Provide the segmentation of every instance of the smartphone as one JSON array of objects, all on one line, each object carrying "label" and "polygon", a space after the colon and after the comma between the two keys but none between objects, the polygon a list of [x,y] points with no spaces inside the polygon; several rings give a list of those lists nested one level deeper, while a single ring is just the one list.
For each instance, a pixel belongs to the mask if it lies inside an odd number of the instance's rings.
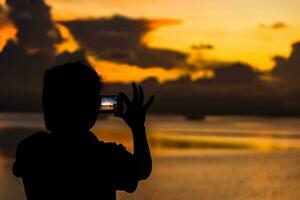
[{"label": "smartphone", "polygon": [[101,98],[101,104],[99,110],[100,113],[116,113],[118,109],[119,96],[117,95],[102,95]]}]

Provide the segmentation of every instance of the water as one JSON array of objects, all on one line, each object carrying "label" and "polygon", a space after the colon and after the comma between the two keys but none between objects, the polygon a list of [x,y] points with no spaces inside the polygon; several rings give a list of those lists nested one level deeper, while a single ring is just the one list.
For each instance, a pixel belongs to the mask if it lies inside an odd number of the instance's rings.
[{"label": "water", "polygon": [[[300,132],[300,119],[296,118],[237,117],[208,117],[204,120],[187,121],[181,116],[150,116],[147,122],[149,140],[153,157],[153,173],[149,179],[140,183],[136,192],[128,195],[124,192],[118,192],[118,199],[124,200],[135,199],[162,199],[166,200],[177,199],[199,199],[203,200],[236,199],[249,200],[300,199]],[[20,200],[25,198],[21,180],[12,176],[10,171],[16,144],[23,138],[37,130],[43,130],[42,114],[13,114],[1,113],[0,121],[0,200]],[[99,120],[93,129],[97,137],[105,141],[116,141],[125,145],[131,151],[132,145],[130,131],[120,119],[111,117],[104,120]]]}]

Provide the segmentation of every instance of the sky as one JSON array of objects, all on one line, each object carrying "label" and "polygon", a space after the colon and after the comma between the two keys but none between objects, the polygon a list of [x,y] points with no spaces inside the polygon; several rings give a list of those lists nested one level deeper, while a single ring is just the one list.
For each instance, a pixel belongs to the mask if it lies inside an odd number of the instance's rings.
[{"label": "sky", "polygon": [[[29,1],[0,0],[0,68],[2,85],[0,93],[3,97],[0,103],[0,108],[17,108],[21,102],[23,108],[26,103],[37,102],[36,97],[40,94],[42,77],[45,70],[54,65],[83,58],[88,60],[102,77],[111,92],[116,92],[125,88],[133,81],[144,84],[152,92],[162,94],[162,99],[157,108],[170,112],[175,106],[161,108],[172,98],[180,99],[183,94],[191,99],[191,110],[200,100],[205,108],[210,104],[210,112],[216,113],[215,104],[221,110],[235,109],[237,113],[246,108],[243,103],[250,104],[250,108],[242,113],[249,113],[253,107],[258,112],[262,107],[271,105],[266,112],[282,112],[300,109],[298,103],[298,79],[300,60],[300,28],[299,15],[300,0],[266,0],[262,1],[250,0],[151,0],[33,0]],[[18,100],[18,95],[26,94],[27,100]],[[228,101],[221,101],[222,97]]]},{"label": "sky", "polygon": [[[153,29],[147,32],[143,37],[143,41],[148,47],[168,49],[188,53],[188,62],[197,64],[197,69],[201,70],[207,62],[242,62],[251,65],[255,70],[268,71],[275,67],[273,57],[278,55],[287,57],[291,51],[291,44],[299,40],[300,26],[298,10],[300,6],[300,1],[294,0],[268,0],[264,1],[246,0],[184,0],[151,0],[91,0],[87,1],[79,0],[47,0],[46,2],[51,8],[52,18],[56,21],[66,20],[70,21],[80,19],[110,17],[114,15],[120,15],[135,19],[142,19],[157,20]],[[128,82],[134,80],[139,81],[153,76],[163,81],[175,79],[187,72],[180,70],[166,70],[158,66],[151,66],[151,69],[142,69],[135,65],[124,66],[126,63],[122,63],[122,69],[113,62],[90,57],[94,64],[98,66],[106,80],[110,82]],[[10,25],[2,27],[0,42],[0,49],[8,38],[13,37],[16,32]],[[59,49],[74,51],[78,45],[69,32],[65,29],[65,36],[72,41],[61,45]],[[128,73],[128,77],[117,77],[110,71],[114,71],[118,68],[121,74],[125,68]],[[202,71],[197,73],[193,72],[191,76],[196,79],[205,76]],[[66,28],[60,25],[60,30]],[[197,61],[200,56],[201,62]],[[4,5],[4,0],[0,1]],[[212,48],[204,48],[208,46]]]},{"label": "sky", "polygon": [[[300,2],[296,0],[268,0],[264,1],[244,0],[243,1],[237,0],[175,0],[171,1],[167,0],[154,0],[150,1],[142,0],[108,0],[70,1],[48,1],[53,7],[52,13],[55,19],[75,19],[80,18],[110,16],[115,14],[119,14],[133,18],[164,19],[178,20],[178,23],[163,26],[149,33],[146,41],[147,45],[154,47],[167,48],[194,53],[191,48],[192,45],[210,44],[216,47],[209,51],[201,52],[206,59],[213,59],[223,61],[241,61],[251,64],[255,69],[264,70],[268,70],[274,67],[272,60],[273,55],[281,55],[286,56],[291,52],[290,44],[298,40],[300,32],[299,12]],[[276,23],[283,25],[275,28]],[[77,11],[80,6],[80,12]]]}]

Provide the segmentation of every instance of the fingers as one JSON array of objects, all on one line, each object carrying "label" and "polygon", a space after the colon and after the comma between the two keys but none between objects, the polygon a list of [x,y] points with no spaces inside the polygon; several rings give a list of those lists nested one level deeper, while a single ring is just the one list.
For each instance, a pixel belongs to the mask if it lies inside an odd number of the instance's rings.
[{"label": "fingers", "polygon": [[136,104],[138,103],[138,90],[135,82],[132,83],[133,95],[133,103]]},{"label": "fingers", "polygon": [[[123,100],[122,97],[119,97],[117,101],[117,105],[116,112],[114,114],[115,116],[123,118],[124,116],[123,110],[124,110]],[[119,95],[120,96],[121,96],[120,92]]]},{"label": "fingers", "polygon": [[153,94],[149,99],[147,103],[144,105],[144,108],[147,112],[148,109],[152,104],[155,98],[155,97]]},{"label": "fingers", "polygon": [[129,99],[124,93],[120,92],[119,95],[122,101],[123,100],[128,108],[129,105],[130,106],[131,103]]},{"label": "fingers", "polygon": [[[119,93],[120,96],[122,100],[124,100],[125,103],[127,107],[133,105],[131,104],[136,105],[138,104],[142,106],[144,102],[144,92],[142,87],[140,86],[137,88],[136,82],[135,84],[133,81],[132,86],[133,93],[133,97],[132,104],[130,101],[128,97],[123,93]],[[152,104],[155,98],[153,94],[149,99],[147,103],[143,106],[146,111]]]},{"label": "fingers", "polygon": [[141,86],[139,86],[139,104],[142,105],[143,105],[144,99],[144,94],[143,90]]}]

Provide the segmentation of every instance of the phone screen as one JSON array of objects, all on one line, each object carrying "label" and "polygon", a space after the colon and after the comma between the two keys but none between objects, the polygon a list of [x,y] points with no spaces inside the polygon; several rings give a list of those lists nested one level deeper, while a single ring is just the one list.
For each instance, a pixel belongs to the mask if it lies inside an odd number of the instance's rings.
[{"label": "phone screen", "polygon": [[105,113],[114,113],[116,110],[117,109],[118,95],[104,95],[102,96],[101,97],[101,103],[99,111]]}]

